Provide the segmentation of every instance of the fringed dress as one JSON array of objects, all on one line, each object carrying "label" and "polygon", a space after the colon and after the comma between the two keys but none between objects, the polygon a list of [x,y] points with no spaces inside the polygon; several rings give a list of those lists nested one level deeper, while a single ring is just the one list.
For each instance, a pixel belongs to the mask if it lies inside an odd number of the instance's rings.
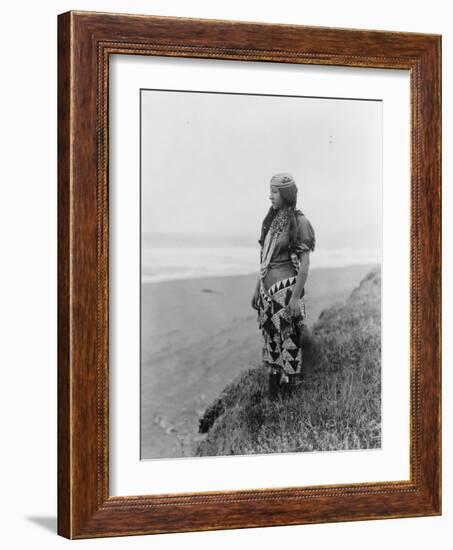
[{"label": "fringed dress", "polygon": [[274,371],[281,372],[288,376],[301,374],[302,368],[301,329],[306,317],[304,295],[304,290],[298,302],[300,314],[297,318],[291,317],[288,307],[295,285],[303,251],[314,251],[315,237],[313,228],[308,220],[300,210],[296,210],[297,230],[296,242],[290,248],[289,241],[289,209],[280,209],[272,222],[261,249],[260,256],[261,269],[260,274],[260,290],[258,302],[258,323],[264,339],[262,353],[262,361]]}]

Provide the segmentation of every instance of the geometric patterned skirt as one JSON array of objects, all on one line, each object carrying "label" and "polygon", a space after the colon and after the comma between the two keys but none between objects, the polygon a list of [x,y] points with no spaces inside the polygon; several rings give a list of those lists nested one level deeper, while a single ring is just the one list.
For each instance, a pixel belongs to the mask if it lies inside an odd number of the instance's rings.
[{"label": "geometric patterned skirt", "polygon": [[276,282],[267,290],[261,284],[258,302],[258,323],[264,339],[262,358],[270,367],[288,375],[301,373],[302,367],[301,327],[306,316],[305,309],[305,303],[302,296],[298,301],[300,314],[296,319],[291,317],[287,308],[296,282],[296,276],[292,276]]}]

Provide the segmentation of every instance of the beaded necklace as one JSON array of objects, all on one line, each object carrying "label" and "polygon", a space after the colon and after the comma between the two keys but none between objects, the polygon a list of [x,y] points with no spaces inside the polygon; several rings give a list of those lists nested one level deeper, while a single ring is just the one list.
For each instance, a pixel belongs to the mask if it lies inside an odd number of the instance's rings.
[{"label": "beaded necklace", "polygon": [[280,209],[273,220],[266,236],[264,244],[260,255],[261,259],[260,274],[261,279],[264,279],[268,271],[268,267],[274,251],[278,235],[288,223],[289,219],[289,207],[284,209]]},{"label": "beaded necklace", "polygon": [[289,208],[279,209],[276,215],[272,221],[269,231],[272,238],[276,234],[281,232],[283,228],[287,225],[289,218]]}]

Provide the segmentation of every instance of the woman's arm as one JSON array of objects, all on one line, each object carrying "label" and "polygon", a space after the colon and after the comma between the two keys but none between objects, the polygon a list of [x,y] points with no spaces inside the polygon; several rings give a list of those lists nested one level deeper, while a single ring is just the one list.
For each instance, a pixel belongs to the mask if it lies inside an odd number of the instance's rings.
[{"label": "woman's arm", "polygon": [[300,313],[297,301],[301,296],[303,290],[307,279],[309,266],[309,251],[305,251],[301,253],[300,261],[300,265],[297,276],[295,285],[290,301],[288,305],[290,313],[295,317],[299,316]]},{"label": "woman's arm", "polygon": [[315,242],[315,236],[313,228],[310,223],[304,215],[300,213],[297,218],[297,236],[296,241],[291,247],[290,256],[297,270],[297,277],[293,292],[289,304],[289,310],[292,316],[296,317],[300,315],[299,308],[297,302],[301,296],[307,279],[309,266],[309,253],[314,250]]},{"label": "woman's arm", "polygon": [[251,301],[251,305],[253,309],[258,309],[258,305],[257,303],[259,295],[260,287],[260,276],[258,276],[257,284],[256,285]]},{"label": "woman's arm", "polygon": [[298,272],[295,286],[293,292],[292,296],[296,299],[300,298],[306,282],[308,276],[309,262],[309,251],[305,251],[301,253],[300,262],[300,266]]}]

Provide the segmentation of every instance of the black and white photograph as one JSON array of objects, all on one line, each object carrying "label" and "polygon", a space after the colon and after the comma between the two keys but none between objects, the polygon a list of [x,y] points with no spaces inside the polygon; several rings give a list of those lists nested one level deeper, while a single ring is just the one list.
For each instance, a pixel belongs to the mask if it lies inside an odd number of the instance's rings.
[{"label": "black and white photograph", "polygon": [[366,98],[336,98],[144,89],[140,90],[141,167],[141,460],[150,459],[380,449],[381,445],[381,271],[382,239],[382,101]]},{"label": "black and white photograph", "polygon": [[16,2],[3,5],[2,173],[2,328],[1,363],[6,377],[2,385],[2,546],[6,549],[66,550],[69,545],[156,550],[231,550],[306,547],[316,550],[381,550],[401,544],[413,550],[451,549],[453,518],[453,429],[452,368],[453,350],[453,194],[453,161],[447,152],[453,139],[453,22],[447,1],[359,3],[353,0],[254,2],[182,0],[99,0]]}]

